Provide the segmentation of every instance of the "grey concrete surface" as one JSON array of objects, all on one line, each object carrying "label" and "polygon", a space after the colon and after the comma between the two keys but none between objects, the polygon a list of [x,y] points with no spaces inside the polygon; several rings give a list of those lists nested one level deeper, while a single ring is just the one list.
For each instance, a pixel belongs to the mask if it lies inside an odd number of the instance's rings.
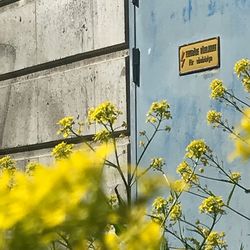
[{"label": "grey concrete surface", "polygon": [[[10,156],[15,160],[18,168],[24,171],[27,164],[31,162],[38,162],[45,166],[49,167],[54,165],[55,161],[51,154],[52,148],[47,149],[35,150],[34,151],[11,154]],[[125,189],[121,178],[117,170],[109,166],[105,166],[103,173],[103,187],[105,192],[109,195],[114,194],[114,188],[117,186],[120,194],[125,197]],[[118,152],[120,156],[119,158],[121,165],[124,170],[125,174],[127,170],[127,146],[129,142],[128,139],[119,139],[117,145]],[[115,162],[115,158],[112,153],[108,158],[111,162]],[[79,144],[75,146],[75,149],[79,149],[85,145]]]},{"label": "grey concrete surface", "polygon": [[0,74],[1,74],[52,61],[77,54],[94,50],[126,42],[125,41],[124,0],[55,0],[51,1],[43,0],[21,0],[17,2],[0,8]]},{"label": "grey concrete surface", "polygon": [[[128,52],[118,52],[112,54],[90,59],[48,70],[13,79],[0,82],[0,94],[1,98],[0,107],[0,148],[8,148],[46,142],[62,138],[55,133],[58,129],[56,124],[58,120],[65,116],[72,116],[76,117],[79,115],[81,119],[85,118],[89,108],[97,105],[106,100],[112,100],[124,113],[119,122],[119,124],[126,119],[127,108],[126,103],[126,65],[125,61]],[[95,132],[96,127],[85,127],[84,134],[88,135]]]}]

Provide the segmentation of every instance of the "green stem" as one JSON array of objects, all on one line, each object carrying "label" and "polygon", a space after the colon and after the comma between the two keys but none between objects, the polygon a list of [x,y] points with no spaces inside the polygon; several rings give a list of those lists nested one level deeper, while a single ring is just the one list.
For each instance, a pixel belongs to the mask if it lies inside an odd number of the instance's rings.
[{"label": "green stem", "polygon": [[[169,233],[177,239],[183,244],[184,244],[184,245],[186,250],[190,249],[188,250],[196,250],[186,242],[183,242],[181,238],[175,233],[171,231],[165,227],[165,231],[168,233]],[[185,247],[190,247],[188,248]],[[179,249],[178,247],[177,249]]]},{"label": "green stem", "polygon": [[245,115],[245,114],[235,103],[231,101],[227,98],[225,96],[221,98],[223,99],[229,103],[238,111],[242,114]]},{"label": "green stem", "polygon": [[238,98],[233,94],[229,93],[231,92],[225,91],[228,95],[231,95],[229,96],[235,99],[241,103],[245,105],[250,108],[250,105]]},{"label": "green stem", "polygon": [[212,163],[216,165],[215,166],[221,170],[232,182],[233,183],[243,190],[246,192],[244,193],[250,193],[250,189],[248,189],[243,186],[237,182],[235,182],[227,172],[213,159],[214,158],[210,156],[206,154],[205,154],[208,159],[211,160]]},{"label": "green stem", "polygon": [[197,250],[202,250],[202,247],[205,245],[207,237],[209,236],[213,229],[216,223],[216,219],[217,215],[214,215],[212,224],[209,230],[209,232],[206,238],[205,236],[201,244],[199,249]]}]

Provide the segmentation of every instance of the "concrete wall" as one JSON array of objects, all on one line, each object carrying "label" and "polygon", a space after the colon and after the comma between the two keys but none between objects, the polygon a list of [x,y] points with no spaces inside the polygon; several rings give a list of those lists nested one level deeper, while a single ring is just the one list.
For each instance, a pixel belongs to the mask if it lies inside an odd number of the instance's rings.
[{"label": "concrete wall", "polygon": [[[128,3],[124,0],[56,0],[51,1],[39,0],[23,0],[15,1],[5,0],[0,2],[0,151],[0,155],[10,154],[17,159],[22,168],[28,160],[36,159],[45,163],[51,162],[50,153],[51,148],[62,138],[55,133],[58,129],[56,124],[58,120],[65,116],[79,117],[85,119],[88,109],[97,105],[106,100],[111,100],[123,111],[123,115],[118,123],[128,119],[128,96],[129,86],[128,77],[129,73],[128,64]],[[84,128],[84,135],[89,138],[98,128],[93,126]]]},{"label": "concrete wall", "polygon": [[[9,148],[53,141],[59,138],[56,132],[59,128],[56,124],[63,116],[73,116],[85,120],[89,107],[94,107],[107,100],[111,100],[125,113],[121,119],[126,121],[126,92],[126,60],[127,52],[118,52],[112,54],[90,59],[40,72],[35,73],[12,79],[0,82],[0,94],[1,98],[0,109],[1,114],[0,119],[0,146],[3,148]],[[95,126],[85,127],[84,134],[89,135],[95,133]]]},{"label": "concrete wall", "polygon": [[[146,167],[152,156],[165,157],[167,162],[166,172],[174,176],[176,167],[183,159],[186,145],[193,139],[204,138],[207,142],[224,161],[225,167],[229,167],[234,171],[243,171],[243,184],[249,187],[250,170],[248,166],[236,161],[230,165],[227,161],[227,156],[233,150],[232,142],[223,131],[212,130],[206,123],[206,113],[212,107],[223,111],[231,123],[238,123],[240,117],[233,112],[230,108],[217,105],[209,99],[209,83],[216,78],[223,78],[228,88],[234,88],[236,94],[246,96],[243,91],[233,71],[234,62],[244,57],[250,57],[249,49],[250,31],[250,2],[243,0],[183,0],[179,1],[165,0],[142,0],[137,11],[137,45],[141,51],[141,86],[137,89],[138,115],[138,131],[145,128],[145,115],[151,103],[156,100],[167,99],[171,105],[173,120],[170,124],[172,128],[171,134],[164,136],[158,136],[150,149],[150,153],[143,163]],[[178,52],[179,46],[220,35],[221,43],[221,65],[220,69],[179,77]],[[234,214],[229,213],[216,229],[228,232],[226,239],[229,244],[229,249],[239,249],[241,242],[245,245],[245,249],[250,249],[249,240],[250,223]],[[250,217],[250,195],[241,191],[236,193],[232,206]],[[188,214],[192,219],[198,213],[193,196],[188,196],[187,200],[188,206]],[[213,187],[215,193],[221,194],[229,192],[225,185],[225,190],[221,190],[215,183]]]},{"label": "concrete wall", "polygon": [[0,74],[33,66],[39,64],[98,49],[123,43],[125,42],[125,15],[124,0],[80,0],[82,1],[55,0],[51,1],[41,0],[32,1],[28,0],[21,0],[17,2],[0,8],[0,65],[4,65],[0,67]]}]

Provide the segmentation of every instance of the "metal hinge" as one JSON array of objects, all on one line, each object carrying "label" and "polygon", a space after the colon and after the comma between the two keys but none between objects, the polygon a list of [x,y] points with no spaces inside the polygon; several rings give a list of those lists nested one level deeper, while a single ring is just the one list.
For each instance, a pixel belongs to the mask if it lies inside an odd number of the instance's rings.
[{"label": "metal hinge", "polygon": [[132,0],[133,5],[134,5],[139,8],[139,0]]},{"label": "metal hinge", "polygon": [[139,48],[134,48],[132,49],[133,71],[133,81],[139,88],[140,84],[140,52]]}]

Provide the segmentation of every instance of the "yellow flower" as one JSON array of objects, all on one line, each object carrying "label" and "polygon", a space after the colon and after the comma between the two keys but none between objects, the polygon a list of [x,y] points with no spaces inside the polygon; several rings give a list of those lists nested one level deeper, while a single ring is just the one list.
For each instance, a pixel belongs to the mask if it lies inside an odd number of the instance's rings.
[{"label": "yellow flower", "polygon": [[250,108],[244,110],[244,115],[241,120],[240,127],[237,129],[239,130],[238,133],[239,133],[241,138],[235,136],[234,138],[233,136],[234,142],[235,149],[234,152],[230,154],[229,158],[230,160],[234,160],[235,158],[240,157],[244,160],[245,160],[249,159],[250,155]]},{"label": "yellow flower", "polygon": [[102,130],[101,130],[95,133],[94,137],[94,141],[97,142],[105,142],[107,143],[111,137],[111,133],[108,130],[104,129]]},{"label": "yellow flower", "polygon": [[16,163],[13,159],[12,160],[10,156],[6,156],[0,159],[0,170],[6,171],[4,170],[6,170],[10,172],[14,172],[16,169]]},{"label": "yellow flower", "polygon": [[225,204],[224,203],[222,199],[222,197],[216,196],[209,196],[208,198],[204,199],[199,207],[199,209],[201,213],[214,214],[222,214],[224,213],[224,209],[223,208]]},{"label": "yellow flower", "polygon": [[156,123],[157,122],[157,118],[153,117],[154,116],[149,116],[148,118],[147,116],[146,123]]},{"label": "yellow flower", "polygon": [[25,170],[25,171],[27,174],[31,174],[38,168],[43,166],[39,163],[37,162],[36,162],[30,162],[26,165]]},{"label": "yellow flower", "polygon": [[146,122],[155,123],[158,121],[156,120],[168,120],[172,118],[171,115],[170,110],[170,106],[166,100],[162,100],[162,101],[152,103],[150,108],[147,114],[147,118]]},{"label": "yellow flower", "polygon": [[238,183],[241,178],[241,173],[239,172],[232,172],[230,176],[230,178],[233,182]]},{"label": "yellow flower", "polygon": [[249,93],[250,91],[250,60],[246,59],[242,59],[235,63],[234,70],[237,75],[239,79],[241,79],[243,85],[245,89],[245,91]]},{"label": "yellow flower", "polygon": [[121,240],[123,247],[123,249],[135,250],[139,250],[144,249],[151,250],[160,249],[161,229],[160,225],[157,223],[153,221],[146,221],[142,220],[138,221],[138,220],[133,223],[134,224],[129,224],[129,229],[125,233],[121,235]]},{"label": "yellow flower", "polygon": [[178,180],[171,182],[170,181],[170,186],[171,190],[172,190],[179,193],[185,191],[187,191],[190,187],[190,185],[183,180],[181,179],[182,180]]},{"label": "yellow flower", "polygon": [[158,213],[164,213],[166,212],[167,204],[168,204],[167,200],[162,197],[157,197],[154,201],[152,205],[154,211],[156,211]]},{"label": "yellow flower", "polygon": [[188,183],[193,182],[197,183],[198,182],[198,178],[197,176],[192,169],[185,160],[184,162],[180,163],[177,168],[176,171],[179,175],[180,174],[183,180]]},{"label": "yellow flower", "polygon": [[162,171],[162,168],[165,164],[165,160],[162,158],[155,158],[151,159],[151,163],[150,166],[159,171]]},{"label": "yellow flower", "polygon": [[243,78],[242,81],[244,87],[246,92],[250,93],[250,77],[248,76],[247,76]]},{"label": "yellow flower", "polygon": [[196,159],[200,159],[209,149],[204,140],[200,139],[198,140],[193,140],[186,148],[186,156],[187,158]]},{"label": "yellow flower", "polygon": [[212,99],[218,99],[224,96],[226,91],[226,88],[224,86],[222,81],[218,79],[216,79],[212,81],[210,85],[211,92],[210,97]]},{"label": "yellow flower", "polygon": [[57,134],[62,134],[64,138],[70,137],[69,136],[71,133],[72,126],[74,125],[74,117],[68,116],[70,117],[65,117],[62,119],[57,123],[60,127],[60,128],[57,132]]},{"label": "yellow flower", "polygon": [[243,78],[246,74],[246,72],[250,71],[250,61],[247,59],[242,59],[240,60],[235,63],[234,70],[238,77],[242,77],[243,75]]},{"label": "yellow flower", "polygon": [[181,206],[180,204],[175,204],[172,208],[170,214],[169,213],[170,219],[171,221],[176,222],[178,220],[179,220],[182,215],[182,211]]},{"label": "yellow flower", "polygon": [[225,235],[225,233],[223,232],[219,233],[215,231],[212,231],[207,237],[205,244],[205,246],[204,250],[212,250],[217,249],[217,246],[220,249],[228,247],[224,239]]},{"label": "yellow flower", "polygon": [[53,151],[52,149],[52,154],[55,158],[55,159],[59,160],[62,159],[67,158],[72,154],[73,150],[73,144],[68,144],[64,142],[61,143],[54,147]]},{"label": "yellow flower", "polygon": [[221,112],[217,112],[216,110],[210,110],[209,112],[208,110],[207,117],[207,122],[208,124],[212,124],[213,127],[217,127],[219,126],[221,122],[222,114]]},{"label": "yellow flower", "polygon": [[113,232],[109,232],[105,234],[105,238],[104,238],[106,246],[108,250],[116,250],[120,249],[120,245],[121,243],[118,236],[114,233]]},{"label": "yellow flower", "polygon": [[109,125],[113,125],[114,123],[122,113],[115,105],[108,101],[103,103],[102,104],[95,108],[91,108],[88,113],[88,119],[89,123],[95,123]]}]

